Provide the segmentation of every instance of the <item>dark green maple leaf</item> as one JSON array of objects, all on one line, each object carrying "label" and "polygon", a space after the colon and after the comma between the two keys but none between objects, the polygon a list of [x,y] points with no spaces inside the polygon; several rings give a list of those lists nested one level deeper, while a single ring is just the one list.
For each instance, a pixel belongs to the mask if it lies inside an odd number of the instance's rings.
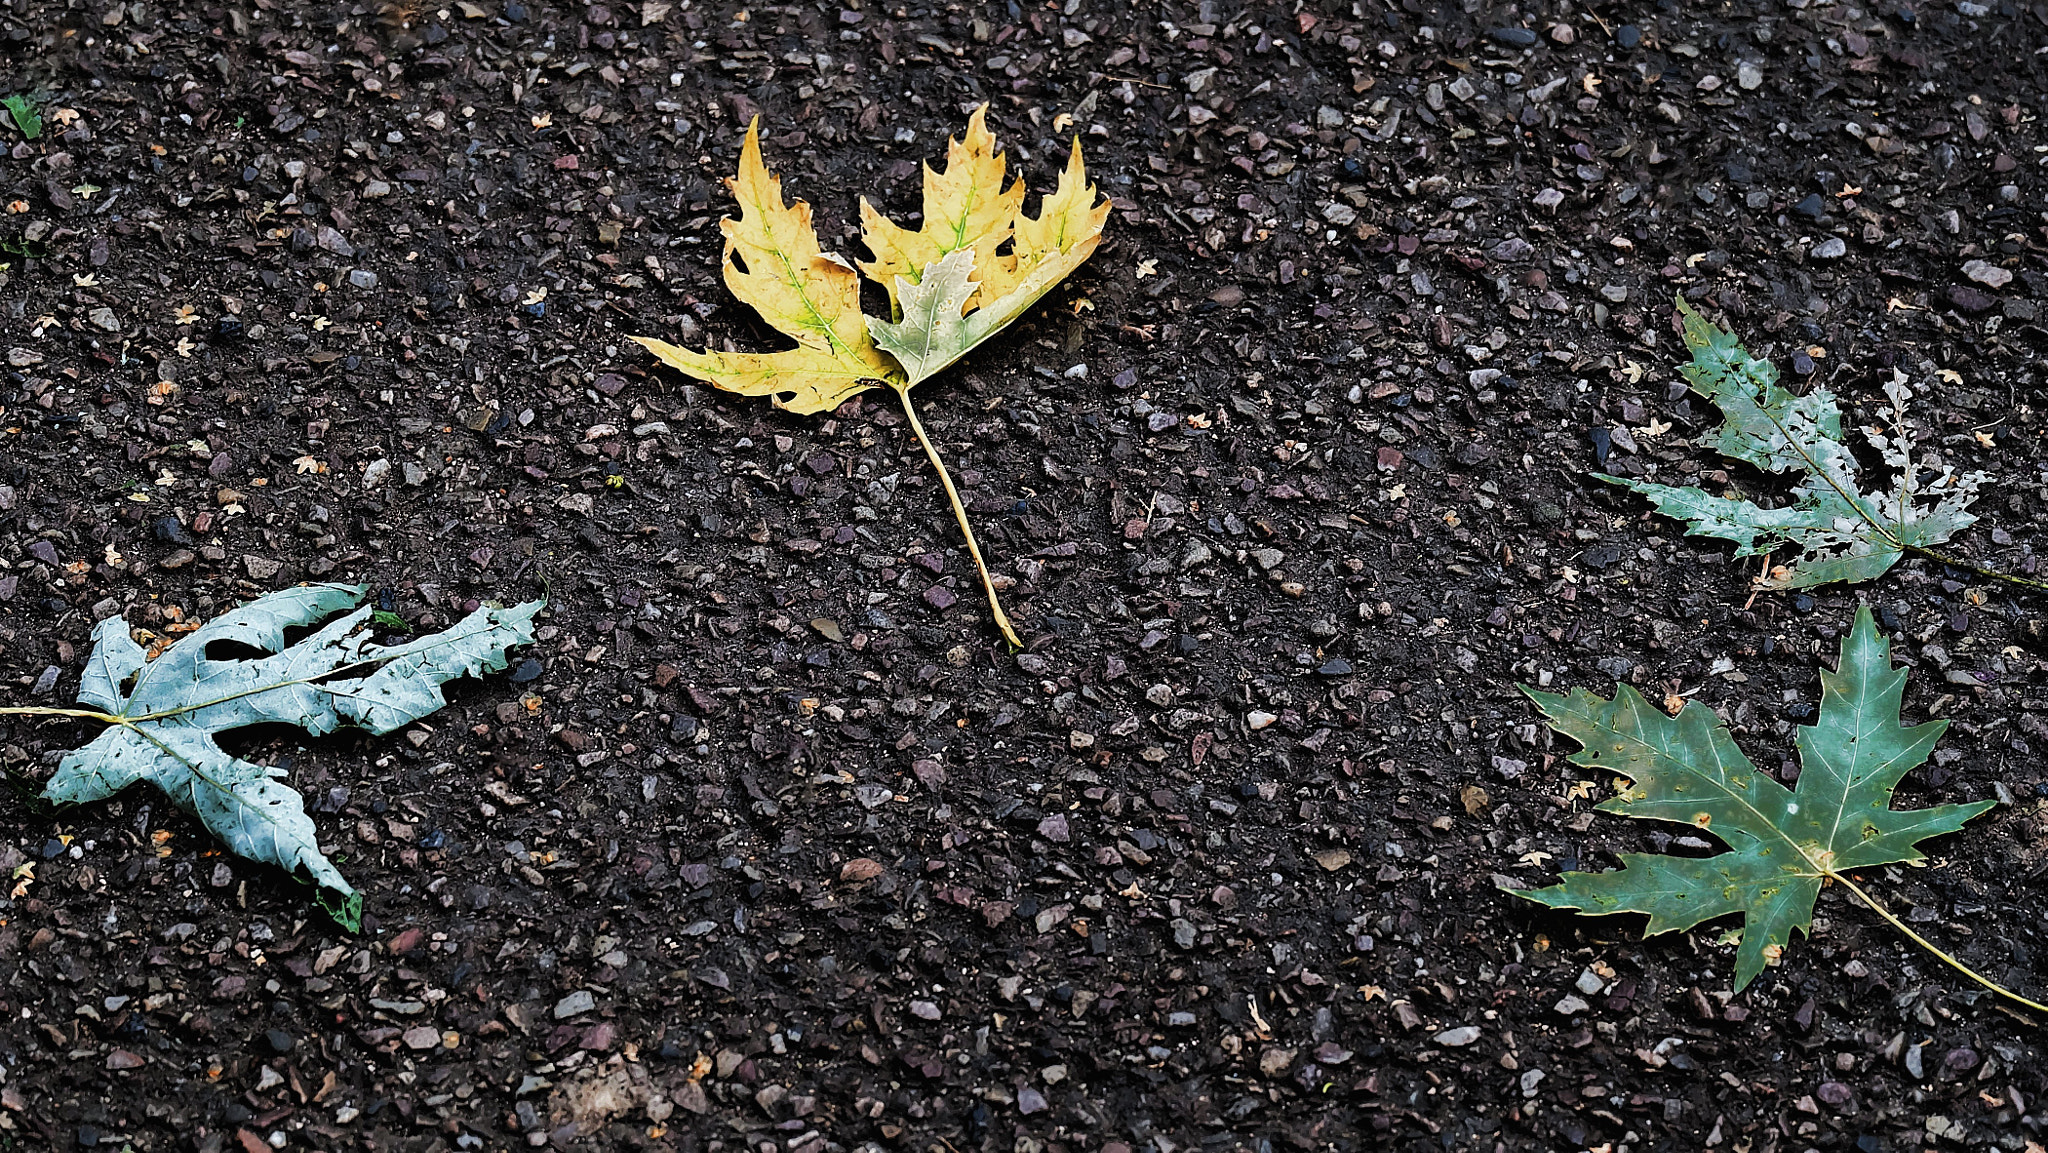
[{"label": "dark green maple leaf", "polygon": [[1510,891],[1545,905],[1595,914],[1647,913],[1649,935],[1690,928],[1711,918],[1740,913],[1745,920],[1734,987],[1739,991],[1781,955],[1793,929],[1810,934],[1813,907],[1823,881],[1854,869],[1922,859],[1918,842],[1956,829],[1993,805],[1990,801],[1903,811],[1891,808],[1892,793],[1906,772],[1923,763],[1947,726],[1946,720],[1907,726],[1899,718],[1906,672],[1891,665],[1888,640],[1877,631],[1868,608],[1860,609],[1834,672],[1823,672],[1823,695],[1816,724],[1800,727],[1796,740],[1803,768],[1793,789],[1755,769],[1712,709],[1694,700],[1672,718],[1624,684],[1610,701],[1581,688],[1565,696],[1525,689],[1552,728],[1583,745],[1572,762],[1628,777],[1632,785],[1598,809],[1626,816],[1683,823],[1722,840],[1729,851],[1701,859],[1624,852],[1624,869],[1601,873],[1567,872],[1555,887]]}]

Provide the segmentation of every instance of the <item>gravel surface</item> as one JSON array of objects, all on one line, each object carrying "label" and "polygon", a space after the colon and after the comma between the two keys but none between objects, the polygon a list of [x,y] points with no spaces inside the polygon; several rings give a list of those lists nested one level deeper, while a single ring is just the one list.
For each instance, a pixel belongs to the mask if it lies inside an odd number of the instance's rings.
[{"label": "gravel surface", "polygon": [[[1681,293],[1868,423],[1895,365],[1919,385],[1922,447],[1995,478],[1957,549],[1982,564],[2031,573],[2048,487],[2038,404],[2048,8],[2001,3],[1710,5],[1146,4],[738,7],[729,3],[181,6],[16,0],[0,11],[0,87],[33,98],[46,124],[0,163],[0,671],[6,704],[69,704],[99,618],[161,637],[299,580],[367,580],[408,629],[438,629],[481,601],[550,597],[539,643],[427,721],[389,739],[246,730],[235,751],[286,770],[369,910],[356,937],[320,916],[303,885],[230,857],[151,792],[51,814],[33,791],[89,726],[4,719],[0,918],[0,1148],[224,1151],[568,1148],[715,1151],[1736,1150],[2038,1149],[2048,1093],[2040,1032],[1829,889],[1807,939],[1740,996],[1718,926],[1642,942],[1635,924],[1567,919],[1498,893],[1632,850],[1704,851],[1668,832],[1606,816],[1512,686],[1636,686],[1721,706],[1751,757],[1777,772],[1860,598],[1915,668],[1906,716],[1955,724],[1899,801],[2001,800],[1929,863],[1867,876],[1924,934],[2036,997],[2048,828],[2048,600],[1914,561],[1863,589],[1750,595],[1753,572],[1588,472],[1772,491],[1694,442],[1716,419],[1683,393],[1671,300]],[[772,346],[716,278],[724,177],[757,113],[770,166],[815,207],[826,246],[857,253],[857,196],[912,219],[919,171],[978,102],[1034,188],[1047,187],[1074,131],[1115,211],[1097,256],[1008,333],[918,393],[1029,645],[1001,647],[937,482],[897,412],[871,394],[813,420],[685,383],[623,337]]]}]

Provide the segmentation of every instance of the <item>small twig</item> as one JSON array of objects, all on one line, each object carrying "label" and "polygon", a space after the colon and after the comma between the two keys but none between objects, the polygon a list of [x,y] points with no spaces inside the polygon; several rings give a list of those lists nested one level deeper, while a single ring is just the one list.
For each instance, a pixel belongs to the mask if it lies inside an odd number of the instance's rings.
[{"label": "small twig", "polygon": [[943,462],[925,431],[912,404],[909,385],[897,386],[892,384],[899,395],[904,410],[913,431],[939,476],[982,582],[996,623],[1013,651],[1022,649],[1023,645],[999,601],[991,575],[982,556],[962,502]]},{"label": "small twig", "polygon": [[1992,992],[2039,1012],[2048,1014],[2048,1006],[2027,998],[2004,987],[1972,969],[1922,936],[1878,902],[1846,875],[1830,870],[1825,875],[1841,883],[1886,921],[1936,957]]}]

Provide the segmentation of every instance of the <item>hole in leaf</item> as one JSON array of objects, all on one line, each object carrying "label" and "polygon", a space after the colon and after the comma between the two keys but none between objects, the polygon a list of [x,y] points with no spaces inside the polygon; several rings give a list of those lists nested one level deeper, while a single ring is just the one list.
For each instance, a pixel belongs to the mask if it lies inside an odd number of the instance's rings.
[{"label": "hole in leaf", "polygon": [[318,803],[326,794],[336,760],[344,763],[373,756],[373,744],[390,740],[346,723],[330,733],[315,738],[294,724],[263,723],[222,731],[215,735],[216,742],[227,755],[251,763],[284,770],[286,774],[278,784],[305,791],[304,805],[309,813],[328,812]]},{"label": "hole in leaf", "polygon": [[286,723],[260,723],[221,731],[215,734],[215,743],[228,755],[242,760],[260,764],[267,762],[277,764],[289,761],[309,745],[325,743],[334,738],[312,738],[301,727]]},{"label": "hole in leaf", "polygon": [[[255,661],[275,655],[275,651],[234,639],[223,638],[208,642],[204,652],[205,659],[216,662]],[[327,623],[342,613],[336,612],[310,624],[287,626],[283,632],[283,648],[289,648],[315,633]]]},{"label": "hole in leaf", "polygon": [[261,660],[275,654],[267,650],[241,641],[223,639],[210,642],[204,650],[204,656],[209,661],[225,663],[229,662]]},{"label": "hole in leaf", "polygon": [[283,631],[284,643],[287,648],[296,644],[305,638],[312,635],[336,616],[343,614],[337,613],[311,624],[289,626]]}]

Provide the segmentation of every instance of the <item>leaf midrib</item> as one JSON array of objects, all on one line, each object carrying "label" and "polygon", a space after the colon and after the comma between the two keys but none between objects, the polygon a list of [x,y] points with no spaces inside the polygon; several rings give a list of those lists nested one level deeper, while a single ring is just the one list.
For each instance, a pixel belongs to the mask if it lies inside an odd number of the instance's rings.
[{"label": "leaf midrib", "polygon": [[[951,245],[943,254],[949,254],[967,246],[966,239],[967,228],[975,207],[980,186],[974,178],[971,154],[962,158],[969,170],[961,211],[951,221],[953,233]],[[953,163],[949,159],[949,175]]]},{"label": "leaf midrib", "polygon": [[[1833,855],[1835,842],[1840,833],[1849,793],[1854,786],[1855,769],[1863,746],[1866,717],[1865,700],[1872,678],[1858,674],[1850,683],[1855,692],[1853,699],[1846,692],[1842,695],[1853,704],[1851,735],[1846,745],[1854,750],[1848,762],[1838,767],[1825,748],[1815,753],[1817,760],[1840,773],[1841,789],[1834,811],[1834,817],[1823,847]],[[1826,706],[1826,687],[1824,683],[1821,704],[1823,710]],[[1849,670],[1840,668],[1834,676],[1840,677],[1847,675]],[[1859,665],[1855,673],[1862,674],[1868,672]],[[1841,664],[1848,665],[1846,658]]]},{"label": "leaf midrib", "polygon": [[[922,292],[919,301],[921,316],[914,333],[921,338],[916,354],[920,369],[932,358],[939,343],[938,330],[940,321],[948,306],[948,296],[941,290],[943,286]],[[945,260],[960,249],[956,248],[940,259]],[[921,275],[919,287],[925,289],[925,276]],[[923,271],[927,274],[936,266],[935,262]]]},{"label": "leaf midrib", "polygon": [[[838,335],[831,321],[827,320],[813,301],[789,253],[778,243],[771,250],[785,271],[785,285],[793,291],[811,322],[806,327],[823,335],[829,347],[841,358],[858,358],[858,352]],[[822,249],[820,255],[813,259],[823,259]]]},{"label": "leaf midrib", "polygon": [[[1757,808],[1752,802],[1725,784],[1727,763],[1722,759],[1719,749],[1710,738],[1707,743],[1717,767],[1722,769],[1722,779],[1712,783],[1728,797],[1753,815],[1756,821],[1792,850],[1800,860],[1817,870],[1813,873],[1795,873],[1794,875],[1829,876],[1832,871],[1818,861]],[[1667,759],[1692,775],[1702,777],[1706,775],[1685,762],[1646,741],[1610,727],[1615,736],[1632,741],[1657,756]],[[1632,720],[1640,721],[1641,715],[1637,710],[1650,708],[1648,701],[1638,696],[1628,704]],[[1756,776],[1763,775],[1744,759],[1746,770]],[[1740,855],[1742,850],[1730,844],[1728,852]]]},{"label": "leaf midrib", "polygon": [[[133,727],[195,712],[243,698],[281,689],[314,684],[351,670],[373,666],[381,667],[395,660],[473,637],[501,626],[494,618],[486,617],[483,624],[466,633],[457,633],[453,628],[409,644],[383,650],[375,656],[341,664],[311,677],[297,678],[256,686],[213,699],[156,711],[135,717],[128,717],[125,712],[115,714],[126,726]],[[143,680],[139,680],[123,706],[124,710],[143,694]],[[153,661],[143,669],[143,676],[157,666]],[[325,691],[331,696],[351,695],[329,689]]]},{"label": "leaf midrib", "polygon": [[[795,215],[794,207],[783,203],[778,180],[766,187],[754,189],[754,198],[748,206],[748,215],[759,212],[761,233],[768,242],[763,245],[783,268],[783,284],[793,292],[811,322],[804,327],[823,336],[829,349],[840,359],[860,361],[859,351],[842,339],[814,302],[787,247],[777,235],[776,220],[784,214]],[[767,203],[771,197],[775,203],[774,211],[770,211]],[[821,247],[813,260],[824,259]],[[811,243],[817,244],[814,230]]]}]

